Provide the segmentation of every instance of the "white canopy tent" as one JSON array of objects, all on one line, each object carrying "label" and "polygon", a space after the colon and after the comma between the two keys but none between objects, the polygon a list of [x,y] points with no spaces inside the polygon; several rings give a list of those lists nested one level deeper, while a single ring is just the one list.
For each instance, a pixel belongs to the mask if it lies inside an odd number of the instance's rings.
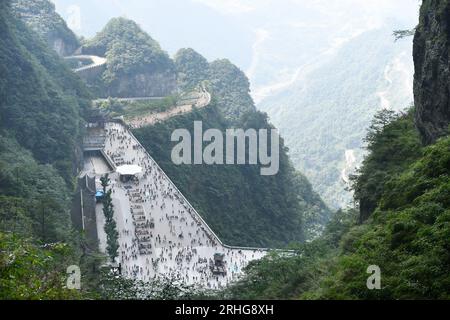
[{"label": "white canopy tent", "polygon": [[134,176],[138,174],[142,173],[142,169],[140,166],[136,165],[124,165],[119,167],[118,167],[116,171],[118,173],[122,176]]}]

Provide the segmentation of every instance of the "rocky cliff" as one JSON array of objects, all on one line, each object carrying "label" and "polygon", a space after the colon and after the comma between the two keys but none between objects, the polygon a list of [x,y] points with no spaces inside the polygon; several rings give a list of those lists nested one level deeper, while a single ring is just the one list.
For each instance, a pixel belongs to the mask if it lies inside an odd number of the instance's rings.
[{"label": "rocky cliff", "polygon": [[57,52],[61,56],[68,56],[75,52],[80,45],[76,36],[68,27],[65,21],[56,13],[54,4],[48,0],[14,0],[11,1],[13,13],[19,18],[27,24],[27,26],[40,35],[47,44],[47,46]]},{"label": "rocky cliff", "polygon": [[128,75],[122,75],[111,83],[106,90],[106,96],[117,97],[163,97],[171,94],[175,92],[177,87],[177,82],[176,73],[169,71],[163,71],[161,72],[145,72]]},{"label": "rocky cliff", "polygon": [[414,85],[416,113],[415,117],[416,125],[420,132],[424,143],[429,144],[448,133],[448,129],[450,121],[450,58],[449,50],[450,42],[450,0],[424,0],[422,5],[419,25],[417,29],[414,41],[414,59],[416,72]]}]

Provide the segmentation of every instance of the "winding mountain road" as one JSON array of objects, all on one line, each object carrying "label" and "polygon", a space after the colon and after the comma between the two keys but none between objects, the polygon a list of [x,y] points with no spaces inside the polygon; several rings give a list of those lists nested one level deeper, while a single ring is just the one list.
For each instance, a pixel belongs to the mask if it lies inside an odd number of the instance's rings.
[{"label": "winding mountain road", "polygon": [[92,55],[76,55],[74,56],[69,56],[64,58],[64,59],[69,60],[75,59],[82,60],[89,60],[93,61],[93,63],[82,67],[73,69],[74,73],[78,73],[92,68],[99,67],[107,64],[107,59],[103,57]]}]

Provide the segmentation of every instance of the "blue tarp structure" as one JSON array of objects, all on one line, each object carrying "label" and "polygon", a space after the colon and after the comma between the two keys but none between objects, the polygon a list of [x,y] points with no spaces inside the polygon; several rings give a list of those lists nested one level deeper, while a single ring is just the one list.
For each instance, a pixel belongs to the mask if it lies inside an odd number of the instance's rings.
[{"label": "blue tarp structure", "polygon": [[103,198],[104,196],[104,192],[100,190],[96,192],[95,196],[98,200],[98,198]]}]

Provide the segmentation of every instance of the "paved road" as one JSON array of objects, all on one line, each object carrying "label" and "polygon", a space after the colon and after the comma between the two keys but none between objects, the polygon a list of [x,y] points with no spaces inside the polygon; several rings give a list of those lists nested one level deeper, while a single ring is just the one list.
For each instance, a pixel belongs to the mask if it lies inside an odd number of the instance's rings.
[{"label": "paved road", "polygon": [[74,69],[72,70],[77,73],[86,70],[96,67],[102,66],[106,64],[107,63],[107,59],[106,58],[92,55],[77,55],[75,56],[70,56],[63,58],[68,60],[71,59],[90,60],[94,61],[93,62],[93,63],[89,65]]}]

